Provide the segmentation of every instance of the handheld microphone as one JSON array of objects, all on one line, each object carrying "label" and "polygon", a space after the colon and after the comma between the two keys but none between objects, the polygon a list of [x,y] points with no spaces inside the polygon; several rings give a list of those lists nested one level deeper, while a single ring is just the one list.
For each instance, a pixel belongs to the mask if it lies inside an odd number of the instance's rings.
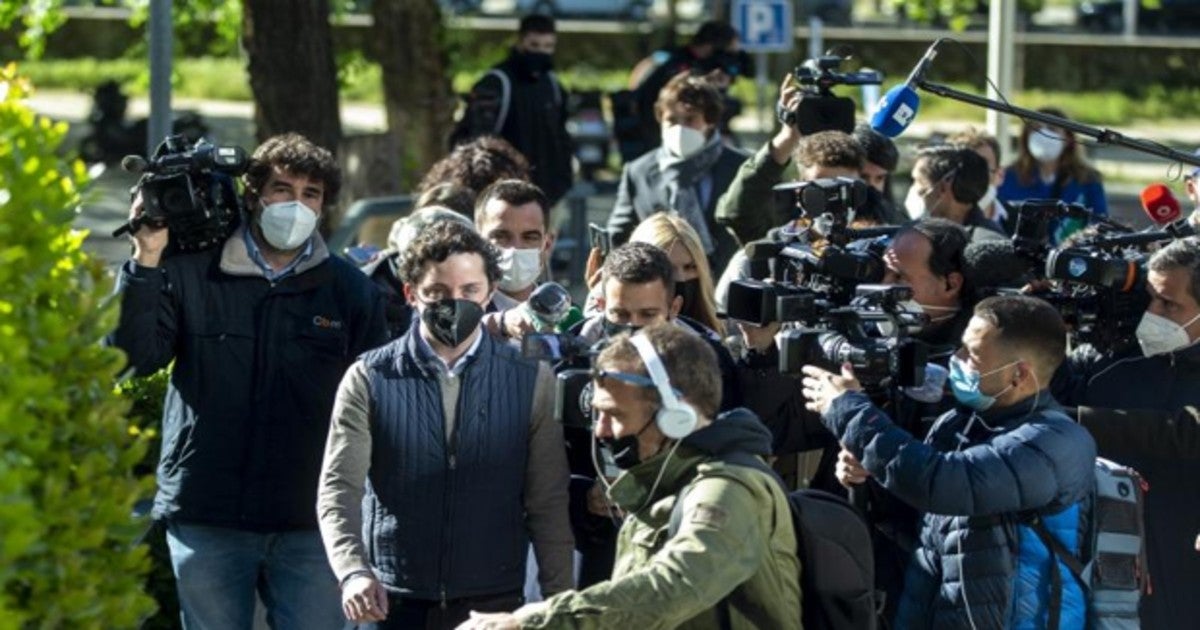
[{"label": "handheld microphone", "polygon": [[1158,229],[1165,231],[1176,237],[1190,236],[1195,234],[1195,230],[1182,215],[1182,210],[1179,202],[1165,185],[1156,183],[1145,188],[1140,194],[1140,199],[1142,210]]},{"label": "handheld microphone", "polygon": [[943,40],[939,39],[933,43],[913,69],[905,83],[892,87],[881,99],[870,122],[871,129],[888,137],[895,137],[901,134],[915,118],[919,108],[920,98],[916,91],[917,84],[922,81]]}]

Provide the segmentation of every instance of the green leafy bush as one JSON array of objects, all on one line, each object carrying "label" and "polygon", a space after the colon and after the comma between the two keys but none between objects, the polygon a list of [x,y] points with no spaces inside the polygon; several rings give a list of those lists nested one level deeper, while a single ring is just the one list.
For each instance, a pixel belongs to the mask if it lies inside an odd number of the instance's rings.
[{"label": "green leafy bush", "polygon": [[35,115],[20,102],[28,90],[12,65],[0,71],[0,287],[0,467],[0,630],[35,628],[134,628],[153,610],[153,601],[140,590],[148,564],[145,548],[133,544],[142,527],[131,516],[135,500],[150,494],[150,480],[132,473],[146,450],[146,437],[127,420],[128,403],[114,391],[113,383],[124,362],[121,352],[101,346],[100,340],[116,323],[116,304],[111,298],[111,281],[101,262],[91,259],[80,249],[84,235],[70,229],[84,176],[82,163],[65,163],[54,154],[67,128]]}]

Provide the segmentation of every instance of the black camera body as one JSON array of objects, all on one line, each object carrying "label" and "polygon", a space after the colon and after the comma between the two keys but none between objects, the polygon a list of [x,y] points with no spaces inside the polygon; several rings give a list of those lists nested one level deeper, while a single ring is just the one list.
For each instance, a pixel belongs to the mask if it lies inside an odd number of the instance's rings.
[{"label": "black camera body", "polygon": [[205,250],[221,244],[236,228],[242,211],[234,179],[245,172],[248,165],[245,150],[235,146],[215,146],[202,139],[189,148],[183,135],[172,135],[159,145],[149,162],[137,156],[127,156],[121,165],[128,170],[144,173],[134,190],[142,192],[143,214],[116,232],[115,236],[125,231],[134,232],[143,224],[167,228],[171,236],[171,249],[181,253]]},{"label": "black camera body", "polygon": [[522,339],[522,354],[525,358],[550,362],[556,365],[555,417],[565,427],[591,429],[591,404],[593,371],[589,368],[566,367],[573,365],[590,365],[592,359],[598,353],[600,344],[593,344],[581,337],[565,333],[527,334]]},{"label": "black camera body", "polygon": [[782,124],[795,127],[805,135],[827,130],[838,130],[849,134],[853,131],[855,120],[855,104],[852,99],[835,95],[831,89],[838,85],[877,85],[882,83],[882,75],[876,71],[842,72],[838,71],[845,57],[829,54],[807,60],[793,70],[792,78],[803,87],[802,97],[795,111],[780,109],[777,113]]}]

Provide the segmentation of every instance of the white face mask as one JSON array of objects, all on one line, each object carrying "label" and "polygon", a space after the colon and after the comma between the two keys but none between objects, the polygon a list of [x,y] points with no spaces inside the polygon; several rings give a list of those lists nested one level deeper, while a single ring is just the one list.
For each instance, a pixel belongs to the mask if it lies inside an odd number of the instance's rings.
[{"label": "white face mask", "polygon": [[1065,149],[1065,140],[1061,133],[1048,130],[1041,130],[1029,134],[1027,141],[1027,147],[1032,157],[1039,162],[1053,162],[1059,159]]},{"label": "white face mask", "polygon": [[541,272],[541,249],[528,249],[502,248],[500,252],[499,262],[502,273],[502,277],[498,285],[501,290],[508,292],[516,292],[529,287],[536,281]]},{"label": "white face mask", "polygon": [[702,150],[708,141],[704,133],[692,128],[676,124],[672,124],[664,127],[662,131],[662,145],[671,155],[681,158],[688,158]]},{"label": "white face mask", "polygon": [[910,218],[916,220],[924,216],[926,212],[924,197],[920,194],[916,185],[909,187],[904,203],[904,207]]},{"label": "white face mask", "polygon": [[1192,342],[1185,328],[1200,319],[1200,314],[1182,325],[1178,324],[1169,319],[1150,312],[1145,312],[1136,330],[1136,336],[1145,357],[1168,353],[1188,345]]},{"label": "white face mask", "polygon": [[997,189],[995,185],[989,184],[989,185],[983,197],[978,201],[978,205],[985,215],[991,217],[989,212],[996,198],[997,193]]},{"label": "white face mask", "polygon": [[286,201],[263,206],[259,219],[259,223],[264,239],[274,248],[281,251],[291,251],[301,246],[312,234],[317,224],[318,217],[316,212],[299,201]]}]

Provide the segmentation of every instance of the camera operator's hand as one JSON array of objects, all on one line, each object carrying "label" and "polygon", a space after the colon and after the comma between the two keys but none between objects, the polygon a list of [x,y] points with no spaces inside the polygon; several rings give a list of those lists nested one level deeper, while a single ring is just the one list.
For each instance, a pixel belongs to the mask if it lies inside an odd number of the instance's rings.
[{"label": "camera operator's hand", "polygon": [[524,316],[522,308],[518,307],[503,311],[500,316],[500,324],[503,330],[503,336],[513,339],[521,339],[527,334],[539,332],[528,318]]},{"label": "camera operator's hand", "polygon": [[1035,295],[1039,293],[1048,292],[1054,290],[1054,284],[1052,280],[1046,279],[1037,279],[1029,282],[1023,286],[1020,290],[1021,293],[1027,295],[1031,294]]},{"label": "camera operator's hand", "polygon": [[386,591],[375,577],[364,573],[350,578],[342,588],[342,600],[343,612],[348,620],[356,622],[377,622],[386,619],[388,611],[388,600]]},{"label": "camera operator's hand", "polygon": [[590,249],[585,268],[585,279],[586,285],[589,291],[596,287],[600,282],[602,278],[602,268],[605,257],[601,249],[596,247]]},{"label": "camera operator's hand", "polygon": [[624,513],[608,501],[603,484],[598,479],[589,490],[587,494],[587,508],[589,512],[597,516],[608,517],[615,515],[619,518],[624,518]]},{"label": "camera operator's hand", "polygon": [[802,371],[805,376],[802,381],[802,392],[805,398],[809,401],[806,405],[806,409],[823,415],[827,411],[834,400],[847,391],[858,391],[862,389],[853,372],[851,365],[847,363],[842,365],[840,376],[813,365],[804,365]]},{"label": "camera operator's hand", "polygon": [[[146,267],[157,267],[161,261],[162,255],[169,242],[169,236],[167,227],[156,228],[144,223],[132,236],[134,247],[133,258],[138,265]],[[140,191],[133,200],[130,211],[131,220],[141,215],[144,211],[144,205]]]},{"label": "camera operator's hand", "polygon": [[865,483],[870,474],[854,456],[851,452],[843,448],[838,454],[835,470],[835,474],[836,478],[840,484],[848,489],[855,485]]},{"label": "camera operator's hand", "polygon": [[[794,126],[784,124],[770,142],[770,152],[775,162],[782,165],[788,163],[799,144],[803,134]],[[803,94],[789,73],[784,79],[780,87],[779,107],[786,110],[795,111],[799,106]]]},{"label": "camera operator's hand", "polygon": [[748,323],[738,321],[737,326],[741,334],[746,347],[761,353],[770,348],[774,343],[775,335],[781,330],[781,324],[777,322],[770,323],[765,326],[758,326]]}]

